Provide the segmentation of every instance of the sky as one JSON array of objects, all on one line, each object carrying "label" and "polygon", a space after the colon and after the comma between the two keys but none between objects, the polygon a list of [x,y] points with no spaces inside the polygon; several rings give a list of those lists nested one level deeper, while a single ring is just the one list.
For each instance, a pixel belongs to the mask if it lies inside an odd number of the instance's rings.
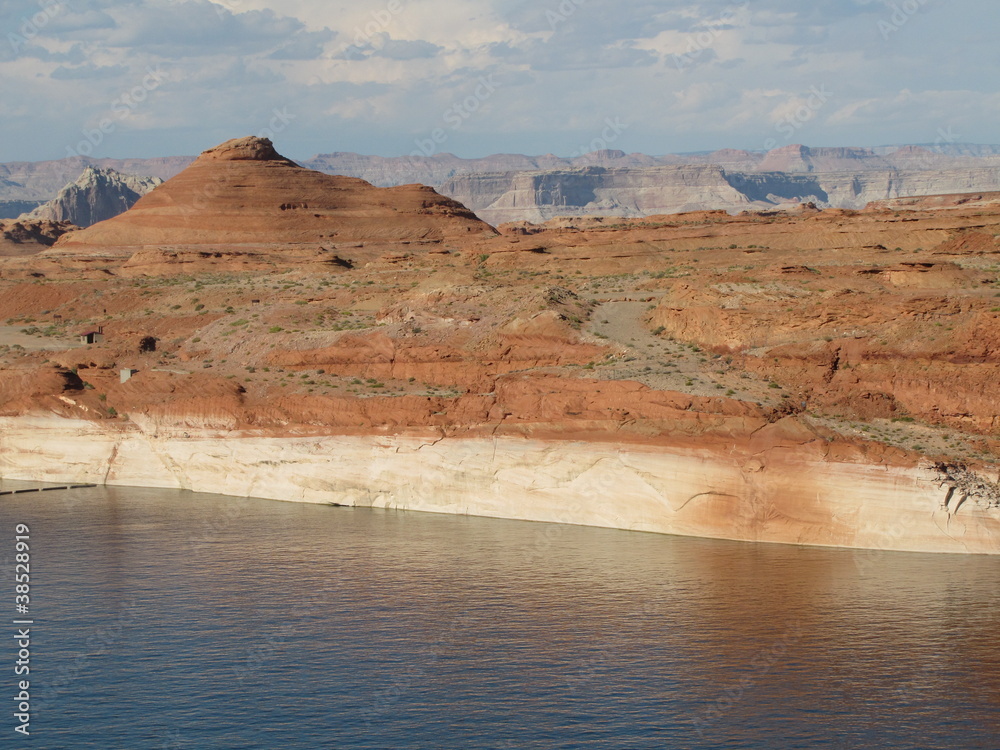
[{"label": "sky", "polygon": [[296,159],[338,151],[390,156],[452,153],[468,158],[498,153],[577,155],[604,147],[658,155],[729,148],[763,150],[799,143],[815,146],[870,146],[911,143],[1000,143],[995,124],[1000,121],[1000,4],[995,0],[748,0],[744,2],[649,0],[83,0],[0,0],[0,161],[57,159],[77,155],[115,158],[194,155],[232,137],[269,136],[283,154]]}]

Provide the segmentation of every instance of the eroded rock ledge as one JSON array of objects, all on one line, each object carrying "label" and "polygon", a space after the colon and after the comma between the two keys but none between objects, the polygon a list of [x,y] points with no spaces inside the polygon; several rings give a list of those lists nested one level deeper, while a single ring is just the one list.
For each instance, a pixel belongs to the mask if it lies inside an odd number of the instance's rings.
[{"label": "eroded rock ledge", "polygon": [[152,420],[128,424],[65,419],[45,414],[0,418],[0,473],[10,478],[169,488],[303,502],[474,515],[748,541],[927,552],[1000,554],[1000,510],[991,499],[968,491],[963,502],[955,502],[937,467],[878,461],[863,450],[811,434],[792,417],[750,431],[726,432],[732,423],[704,433],[698,438],[624,434],[617,440],[590,440],[582,433],[537,424],[531,429],[411,429],[381,434],[333,434],[320,428],[278,435],[272,430],[221,430],[179,426],[171,428]]}]

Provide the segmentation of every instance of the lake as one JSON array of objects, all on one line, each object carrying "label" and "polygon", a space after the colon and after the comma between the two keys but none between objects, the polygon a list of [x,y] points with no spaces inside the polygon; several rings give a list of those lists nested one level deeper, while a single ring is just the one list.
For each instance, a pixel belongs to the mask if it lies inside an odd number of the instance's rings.
[{"label": "lake", "polygon": [[[874,552],[748,544],[469,517],[306,505],[148,489],[96,488],[0,497],[2,575],[12,581],[15,523],[31,528],[31,739],[13,733],[16,647],[9,636],[0,647],[5,747],[96,749],[383,748],[953,748],[1000,748],[1000,558]],[[14,633],[13,592],[7,583],[7,627]]]}]

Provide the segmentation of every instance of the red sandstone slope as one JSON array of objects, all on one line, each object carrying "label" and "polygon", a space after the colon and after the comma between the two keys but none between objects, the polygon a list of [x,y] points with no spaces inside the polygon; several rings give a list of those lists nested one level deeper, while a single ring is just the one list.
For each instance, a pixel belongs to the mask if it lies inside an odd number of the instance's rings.
[{"label": "red sandstone slope", "polygon": [[[709,212],[636,220],[578,219],[502,227],[503,236],[454,238],[419,253],[417,243],[366,242],[328,250],[345,259],[337,268],[317,256],[316,245],[281,244],[282,231],[256,246],[88,249],[0,259],[0,317],[10,328],[7,350],[0,335],[0,370],[76,369],[93,388],[68,396],[88,419],[163,416],[199,423],[199,411],[178,394],[202,398],[201,387],[221,377],[230,382],[224,423],[272,429],[381,429],[381,425],[498,427],[519,424],[614,441],[633,428],[654,443],[678,430],[652,406],[681,392],[696,399],[688,410],[714,415],[715,401],[750,410],[757,421],[790,416],[864,442],[873,439],[915,455],[996,463],[1000,452],[1000,402],[997,397],[1000,305],[1000,214],[995,203],[977,196],[927,199],[927,209],[759,213],[736,216]],[[0,409],[20,414],[35,404],[61,409],[71,406],[53,391],[47,401],[22,391],[32,380],[19,375],[0,392]],[[303,172],[276,155],[256,160],[256,144],[246,155],[257,171]],[[64,340],[103,325],[105,341],[62,351]],[[229,148],[204,155],[201,165],[229,167],[238,161]],[[129,384],[118,383],[120,368],[140,370]],[[525,398],[523,381],[540,386],[538,398]],[[158,341],[155,352],[142,352],[140,341],[150,336]],[[248,197],[248,223],[263,221]],[[218,201],[207,208],[217,216],[232,206]],[[14,349],[32,335],[38,351]],[[757,426],[724,424],[723,434]]]},{"label": "red sandstone slope", "polygon": [[461,238],[493,234],[493,230],[458,203],[425,186],[413,185],[379,189],[360,179],[327,175],[306,169],[278,154],[269,140],[250,137],[232,140],[203,153],[191,166],[141,199],[126,213],[66,238],[57,248],[67,252],[95,247],[167,245],[302,244],[370,241],[383,242]]}]

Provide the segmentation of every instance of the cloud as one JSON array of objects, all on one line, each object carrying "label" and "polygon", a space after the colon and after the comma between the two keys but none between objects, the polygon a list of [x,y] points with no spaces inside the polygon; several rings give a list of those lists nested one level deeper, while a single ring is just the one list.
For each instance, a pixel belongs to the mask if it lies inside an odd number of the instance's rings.
[{"label": "cloud", "polygon": [[114,11],[116,26],[101,40],[105,46],[113,48],[138,48],[166,56],[184,57],[213,55],[222,52],[236,52],[243,54],[266,52],[287,43],[291,37],[304,30],[304,24],[296,19],[278,16],[270,10],[248,12],[235,14],[205,0],[188,0],[181,2],[170,2],[166,0],[149,0],[141,5],[124,5]]},{"label": "cloud", "polygon": [[443,51],[443,47],[424,40],[417,39],[409,40],[401,40],[393,39],[388,33],[381,32],[370,35],[366,38],[359,38],[336,57],[340,59],[351,60],[364,60],[375,57],[379,57],[391,60],[405,61],[431,58]]},{"label": "cloud", "polygon": [[[875,0],[693,0],[381,0],[375,3],[327,0],[0,0],[0,22],[20,40],[0,39],[0,77],[6,150],[0,159],[46,158],[103,114],[109,102],[138,85],[150,67],[163,69],[169,76],[97,150],[110,155],[141,155],[121,151],[143,145],[139,131],[159,134],[144,147],[151,153],[178,153],[206,147],[212,138],[263,127],[274,110],[288,106],[297,115],[281,135],[292,156],[309,156],[303,149],[410,153],[414,137],[440,124],[444,112],[469,98],[483,76],[497,82],[496,91],[449,136],[448,149],[473,155],[504,150],[566,153],[596,137],[607,117],[631,124],[615,147],[652,152],[704,150],[723,146],[758,148],[808,97],[814,85],[834,92],[824,107],[795,131],[795,139],[814,144],[870,145],[902,141],[907,133],[925,142],[951,123],[969,140],[994,140],[1000,60],[989,32],[1000,20],[996,0],[913,4]],[[36,28],[24,25],[54,2],[60,8]]]},{"label": "cloud", "polygon": [[80,32],[114,29],[117,24],[113,17],[103,10],[92,8],[80,9],[63,4],[59,4],[60,10],[45,29],[47,33],[57,36],[80,36]]},{"label": "cloud", "polygon": [[326,30],[317,32],[309,32],[303,31],[294,35],[291,40],[269,55],[269,59],[280,60],[312,60],[322,57],[328,44],[332,42],[337,36],[336,32]]},{"label": "cloud", "polygon": [[126,72],[127,68],[119,65],[105,66],[98,66],[88,62],[81,65],[70,67],[61,65],[50,74],[52,78],[58,80],[86,80],[114,78]]},{"label": "cloud", "polygon": [[443,48],[435,44],[422,40],[396,40],[388,39],[381,47],[375,50],[374,55],[396,60],[411,60],[423,58],[429,58],[442,51]]},{"label": "cloud", "polygon": [[659,59],[657,55],[649,50],[639,49],[628,43],[601,46],[577,44],[570,42],[545,42],[533,40],[518,47],[505,44],[489,46],[490,52],[509,63],[528,67],[537,71],[548,71],[621,68],[656,64]]}]

